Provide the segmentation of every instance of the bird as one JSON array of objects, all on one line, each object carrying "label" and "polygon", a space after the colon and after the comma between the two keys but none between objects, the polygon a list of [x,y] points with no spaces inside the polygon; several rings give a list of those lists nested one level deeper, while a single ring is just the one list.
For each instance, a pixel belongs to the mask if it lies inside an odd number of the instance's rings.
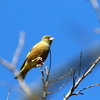
[{"label": "bird", "polygon": [[42,37],[41,41],[37,43],[37,44],[33,46],[29,53],[27,55],[25,60],[22,65],[19,73],[15,78],[16,79],[20,79],[23,83],[23,79],[24,80],[26,75],[32,68],[36,68],[41,66],[44,65],[44,61],[45,61],[49,53],[51,44],[53,43],[51,42],[55,39],[54,38],[48,35],[46,35]]}]

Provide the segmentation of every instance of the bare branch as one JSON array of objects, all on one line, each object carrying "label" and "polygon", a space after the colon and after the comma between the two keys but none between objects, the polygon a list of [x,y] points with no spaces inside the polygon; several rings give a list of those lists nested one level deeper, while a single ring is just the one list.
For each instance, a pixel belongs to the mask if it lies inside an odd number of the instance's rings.
[{"label": "bare branch", "polygon": [[64,87],[67,83],[71,77],[73,75],[71,74],[64,84],[59,88],[56,90],[52,92],[48,92],[47,95],[52,94],[58,91]]},{"label": "bare branch", "polygon": [[68,73],[63,76],[62,76],[59,78],[54,80],[48,81],[50,82],[48,83],[57,81],[61,79],[62,79],[70,74],[71,74],[71,71],[73,74],[72,70],[72,68]]},{"label": "bare branch", "polygon": [[74,88],[76,78],[75,73],[76,69],[74,67],[73,78],[73,86]]},{"label": "bare branch", "polygon": [[50,73],[52,61],[52,53],[50,48],[50,60],[49,67],[49,71],[48,72]]},{"label": "bare branch", "polygon": [[[11,64],[5,60],[1,58],[0,59],[0,63],[14,74],[15,77],[18,72],[15,68],[15,67],[11,65],[13,64]],[[20,86],[26,93],[27,94],[31,94],[32,93],[24,81],[22,84],[22,81],[21,83],[19,79],[18,81]]]},{"label": "bare branch", "polygon": [[48,67],[47,65],[45,69],[46,71],[46,75],[50,74],[49,73]]},{"label": "bare branch", "polygon": [[[18,72],[15,67],[18,60],[20,54],[22,50],[24,44],[24,40],[25,34],[24,33],[20,33],[20,35],[19,44],[13,57],[11,65],[8,61],[7,61],[1,58],[0,59],[0,63],[14,74],[15,77],[18,73]],[[25,82],[21,83],[23,82],[20,82],[19,78],[18,80],[19,84],[22,89],[28,96],[32,95],[32,93],[30,89],[26,84]]]},{"label": "bare branch", "polygon": [[99,7],[97,0],[90,0],[94,9],[97,10]]},{"label": "bare branch", "polygon": [[94,29],[95,33],[100,34],[100,8],[99,4],[97,0],[90,0],[91,3],[95,11],[96,11],[99,23],[99,27]]},{"label": "bare branch", "polygon": [[24,45],[25,35],[25,34],[26,33],[22,32],[21,31],[19,40],[19,44],[12,59],[12,63],[11,64],[15,67],[18,61],[19,57],[20,54]]},{"label": "bare branch", "polygon": [[43,85],[45,83],[44,78],[44,73],[41,65],[40,70],[41,68],[42,79]]},{"label": "bare branch", "polygon": [[45,69],[46,71],[46,78],[44,82],[44,73],[42,73],[42,77],[43,85],[43,93],[42,100],[45,100],[46,99],[47,91],[49,84],[49,78],[51,67],[51,61],[52,57],[51,59],[52,54],[51,53],[51,49],[50,52],[50,62],[49,69],[48,69],[47,65]]},{"label": "bare branch", "polygon": [[14,76],[17,76],[15,75],[19,73],[18,72],[12,64],[11,64],[7,61],[2,58],[0,58],[0,64],[1,64],[14,74]]},{"label": "bare branch", "polygon": [[72,86],[68,93],[65,95],[64,94],[64,99],[62,100],[67,100],[70,96],[75,94],[76,93],[73,94],[73,92],[84,78],[90,73],[91,73],[91,72],[93,69],[97,64],[100,60],[100,55],[96,60],[95,62],[94,60],[94,62],[88,70],[78,79],[74,86]]},{"label": "bare branch", "polygon": [[90,64],[86,69],[83,74],[85,74],[90,68],[93,64],[94,62]]},{"label": "bare branch", "polygon": [[42,100],[46,100],[47,91],[49,84],[49,73],[50,75],[47,65],[45,69],[46,71],[46,79],[43,83],[43,95]]},{"label": "bare branch", "polygon": [[82,64],[82,51],[80,51],[80,62],[79,69],[79,73],[78,77],[80,77],[81,70]]},{"label": "bare branch", "polygon": [[[100,85],[100,84],[93,84],[95,85],[91,85],[84,88],[75,93],[75,95],[82,94],[82,95],[85,94],[80,92],[82,91],[89,88]],[[73,93],[73,95],[74,95],[74,94]]]},{"label": "bare branch", "polygon": [[7,98],[6,100],[9,100],[10,95],[11,91],[9,88]]},{"label": "bare branch", "polygon": [[93,7],[97,13],[99,22],[100,24],[100,7],[97,1],[98,0],[90,0],[92,4]]}]

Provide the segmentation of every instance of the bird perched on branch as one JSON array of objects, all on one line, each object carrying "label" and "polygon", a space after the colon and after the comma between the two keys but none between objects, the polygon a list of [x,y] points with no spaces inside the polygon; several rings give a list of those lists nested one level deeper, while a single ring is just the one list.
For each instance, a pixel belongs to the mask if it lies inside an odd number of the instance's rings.
[{"label": "bird perched on branch", "polygon": [[43,65],[45,60],[46,60],[47,57],[50,49],[50,44],[51,46],[52,41],[54,38],[48,35],[47,35],[43,37],[42,37],[41,41],[34,46],[33,47],[29,53],[28,53],[24,62],[20,70],[20,73],[14,78],[17,79],[19,78],[22,82],[23,81],[27,73],[33,68],[35,68]]}]

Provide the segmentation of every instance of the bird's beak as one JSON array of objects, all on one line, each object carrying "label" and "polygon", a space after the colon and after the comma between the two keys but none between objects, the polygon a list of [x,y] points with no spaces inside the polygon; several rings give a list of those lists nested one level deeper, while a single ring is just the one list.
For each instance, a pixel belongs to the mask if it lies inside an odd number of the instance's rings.
[{"label": "bird's beak", "polygon": [[53,36],[52,38],[51,36],[49,40],[54,40]]}]

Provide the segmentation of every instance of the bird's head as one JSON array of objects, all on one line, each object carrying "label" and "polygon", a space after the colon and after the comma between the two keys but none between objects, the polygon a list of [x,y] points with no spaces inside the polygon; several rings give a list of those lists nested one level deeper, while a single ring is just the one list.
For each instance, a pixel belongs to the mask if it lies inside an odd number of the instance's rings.
[{"label": "bird's head", "polygon": [[47,42],[45,43],[51,44],[53,42],[51,41],[55,39],[54,38],[48,35],[42,37],[42,41]]}]

